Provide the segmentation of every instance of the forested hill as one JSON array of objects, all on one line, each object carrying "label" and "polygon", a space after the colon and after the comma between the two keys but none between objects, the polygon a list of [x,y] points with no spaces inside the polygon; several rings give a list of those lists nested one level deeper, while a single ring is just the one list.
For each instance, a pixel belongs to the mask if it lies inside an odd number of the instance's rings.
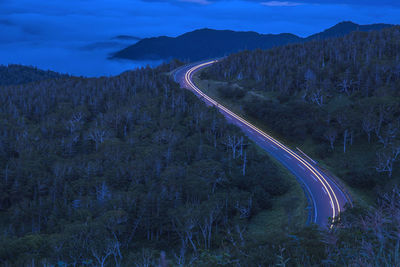
[{"label": "forested hill", "polygon": [[[229,125],[215,109],[207,107],[189,91],[180,89],[165,74],[177,65],[173,64],[153,69],[148,68],[122,74],[116,77],[89,79],[73,77],[41,81],[15,86],[0,86],[0,266],[7,266],[210,266],[319,266],[323,261],[328,266],[398,266],[399,223],[400,217],[400,191],[396,190],[382,196],[377,207],[369,210],[360,208],[350,209],[341,216],[340,225],[329,231],[311,226],[300,228],[292,226],[300,219],[289,214],[301,203],[291,195],[278,207],[274,204],[289,188],[284,175],[268,158],[260,154],[254,146],[236,127]],[[265,239],[265,232],[277,230],[283,230]],[[274,216],[267,217],[268,227],[265,222],[265,211]]]},{"label": "forested hill", "polygon": [[359,31],[363,32],[367,32],[377,30],[381,30],[385,28],[389,28],[395,26],[393,25],[380,23],[378,24],[363,25],[359,25],[350,21],[346,21],[338,24],[320,33],[315,34],[310,36],[305,39],[306,41],[315,40],[324,40],[330,38],[342,37],[352,32]]},{"label": "forested hill", "polygon": [[239,95],[234,101],[240,103],[246,114],[262,122],[270,129],[281,134],[333,168],[335,174],[344,179],[350,186],[369,192],[377,192],[389,189],[400,181],[400,26],[378,31],[352,33],[346,37],[321,41],[316,41],[266,50],[249,51],[231,55],[208,69],[203,78],[240,84],[241,94],[232,93],[233,89],[221,88],[220,94],[227,98]]},{"label": "forested hill", "polygon": [[208,108],[189,91],[180,89],[163,73],[172,70],[175,65],[164,65],[157,69],[146,68],[109,78],[88,79],[75,77],[49,80],[15,86],[0,86],[0,266],[40,266],[45,264],[55,266],[142,266],[146,263],[156,264],[162,250],[166,251],[170,264],[184,265],[200,256],[200,252],[221,249],[221,243],[237,240],[236,235],[244,236],[250,219],[259,213],[272,208],[272,199],[287,192],[288,185],[277,167],[265,156],[259,154],[254,146],[235,126],[229,125],[215,109]]},{"label": "forested hill", "polygon": [[63,75],[56,72],[50,71],[45,71],[32,67],[12,64],[7,66],[0,65],[0,86],[9,85],[23,84],[31,82],[57,78],[64,78],[69,76]]},{"label": "forested hill", "polygon": [[244,50],[265,49],[288,44],[305,42],[314,39],[325,39],[334,37],[343,36],[353,31],[367,31],[390,27],[394,25],[382,24],[360,25],[350,22],[342,22],[323,32],[311,36],[307,38],[302,38],[292,34],[261,34],[254,32],[241,32],[222,30],[202,29],[186,33],[175,38],[165,36],[153,38],[146,38],[116,53],[113,57],[136,60],[149,59],[166,59],[175,58],[193,61],[224,56],[236,52]]}]

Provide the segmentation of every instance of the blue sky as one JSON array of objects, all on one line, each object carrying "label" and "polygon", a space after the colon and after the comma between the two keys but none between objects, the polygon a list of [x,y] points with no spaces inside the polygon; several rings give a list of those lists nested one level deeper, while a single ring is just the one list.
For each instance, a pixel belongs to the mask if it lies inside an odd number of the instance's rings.
[{"label": "blue sky", "polygon": [[[42,48],[48,50],[67,49],[77,49],[88,44],[107,41],[115,35],[124,34],[145,37],[164,35],[175,36],[195,29],[208,27],[216,29],[249,30],[265,33],[275,33],[288,32],[303,36],[307,36],[327,28],[343,20],[350,20],[360,24],[367,24],[380,22],[400,24],[400,1],[344,0],[330,0],[326,1],[316,0],[272,1],[266,0],[237,0],[233,1],[219,0],[33,0],[0,0],[0,50],[0,64],[15,63],[24,63],[41,66],[34,55]],[[32,55],[32,59],[25,63],[23,59]],[[11,47],[15,47],[15,51],[10,51]],[[56,54],[61,51],[52,51]]]},{"label": "blue sky", "polygon": [[81,40],[108,37],[117,34],[130,34],[145,37],[157,35],[170,35],[174,36],[194,29],[206,27],[221,29],[246,30],[252,30],[264,33],[270,33],[291,32],[302,36],[309,35],[344,20],[351,20],[361,24],[378,22],[399,23],[400,13],[400,1],[390,1],[386,0],[374,1],[370,0],[358,1],[333,0],[323,1],[319,0],[271,1],[265,0],[255,1],[175,0],[33,0],[0,0],[0,31],[7,33],[0,36],[2,42],[8,42],[25,40],[62,39],[76,38]]}]

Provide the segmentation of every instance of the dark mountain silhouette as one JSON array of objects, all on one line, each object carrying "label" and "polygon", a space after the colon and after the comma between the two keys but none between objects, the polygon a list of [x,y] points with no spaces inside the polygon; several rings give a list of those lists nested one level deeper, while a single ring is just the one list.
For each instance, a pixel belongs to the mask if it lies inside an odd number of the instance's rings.
[{"label": "dark mountain silhouette", "polygon": [[392,27],[395,25],[387,24],[377,24],[363,25],[359,25],[350,21],[346,21],[338,24],[320,33],[314,34],[304,39],[307,40],[322,40],[326,39],[331,38],[341,37],[355,31],[361,31],[366,32],[374,30],[380,30],[386,28]]},{"label": "dark mountain silhouette", "polygon": [[318,40],[343,36],[354,31],[365,31],[376,30],[393,26],[388,24],[359,25],[351,22],[342,22],[320,33],[304,38],[289,33],[277,34],[261,34],[254,32],[241,32],[225,30],[201,29],[186,33],[174,38],[172,37],[163,36],[143,39],[136,43],[114,54],[112,57],[136,60],[153,59],[168,59],[175,58],[194,61],[208,58],[219,57],[243,50],[267,49],[292,43],[298,43],[318,39]]},{"label": "dark mountain silhouette", "polygon": [[301,38],[292,34],[261,34],[254,32],[238,32],[227,30],[200,29],[192,32],[186,33],[175,38],[163,36],[159,37],[143,39],[137,43],[122,50],[116,53],[113,57],[137,60],[148,59],[164,59],[173,58],[195,60],[222,56],[245,49],[253,50],[259,48],[265,49],[273,47],[301,41]]},{"label": "dark mountain silhouette", "polygon": [[141,40],[141,38],[136,36],[124,35],[119,35],[114,37],[111,39],[116,40],[135,40],[133,41]]}]

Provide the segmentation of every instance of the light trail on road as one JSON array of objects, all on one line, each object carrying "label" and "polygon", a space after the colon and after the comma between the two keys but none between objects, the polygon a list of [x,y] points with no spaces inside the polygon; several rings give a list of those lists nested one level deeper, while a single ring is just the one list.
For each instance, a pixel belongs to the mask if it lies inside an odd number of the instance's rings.
[{"label": "light trail on road", "polygon": [[[289,161],[294,160],[296,161],[296,165],[304,171],[308,171],[311,175],[311,177],[316,183],[320,184],[322,193],[328,195],[329,199],[326,204],[324,208],[329,207],[331,210],[331,215],[332,221],[330,226],[331,228],[339,216],[345,203],[349,201],[341,189],[325,175],[310,163],[277,140],[261,130],[246,120],[219,103],[204,93],[193,83],[192,78],[193,74],[200,69],[201,69],[217,62],[217,60],[214,60],[198,64],[185,71],[184,76],[184,82],[203,100],[208,104],[212,105],[233,119],[242,126],[246,126],[248,131],[258,134],[258,138],[262,141],[267,142],[278,152],[282,152],[283,154]],[[312,197],[315,204],[315,198],[309,187],[303,177],[297,173],[296,176],[304,183]],[[314,218],[313,222],[317,223],[318,211],[316,206],[314,203]],[[341,203],[339,203],[337,193],[342,195]],[[332,188],[331,183],[334,185],[338,192],[337,192]],[[294,173],[293,168],[287,166]],[[323,224],[324,218],[319,221]],[[174,76],[176,81],[177,71]],[[315,163],[311,158],[310,160]],[[281,151],[278,151],[280,147]]]}]

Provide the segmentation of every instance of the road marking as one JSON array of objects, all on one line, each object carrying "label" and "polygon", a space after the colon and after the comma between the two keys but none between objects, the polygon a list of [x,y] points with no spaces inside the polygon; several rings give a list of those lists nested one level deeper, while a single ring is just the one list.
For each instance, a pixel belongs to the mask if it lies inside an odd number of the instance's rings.
[{"label": "road marking", "polygon": [[289,155],[285,154],[285,157],[289,159],[292,159]]},{"label": "road marking", "polygon": [[296,164],[302,169],[305,170],[300,164]]},{"label": "road marking", "polygon": [[310,175],[311,177],[314,181],[318,182],[315,178],[313,174]]},{"label": "road marking", "polygon": [[272,145],[271,146],[273,149],[278,150],[278,148]]},{"label": "road marking", "polygon": [[326,190],[322,187],[321,187],[326,195],[327,195],[327,194]]},{"label": "road marking", "polygon": [[263,136],[258,136],[258,139],[262,140],[260,141],[265,141],[265,138],[261,137]]}]

